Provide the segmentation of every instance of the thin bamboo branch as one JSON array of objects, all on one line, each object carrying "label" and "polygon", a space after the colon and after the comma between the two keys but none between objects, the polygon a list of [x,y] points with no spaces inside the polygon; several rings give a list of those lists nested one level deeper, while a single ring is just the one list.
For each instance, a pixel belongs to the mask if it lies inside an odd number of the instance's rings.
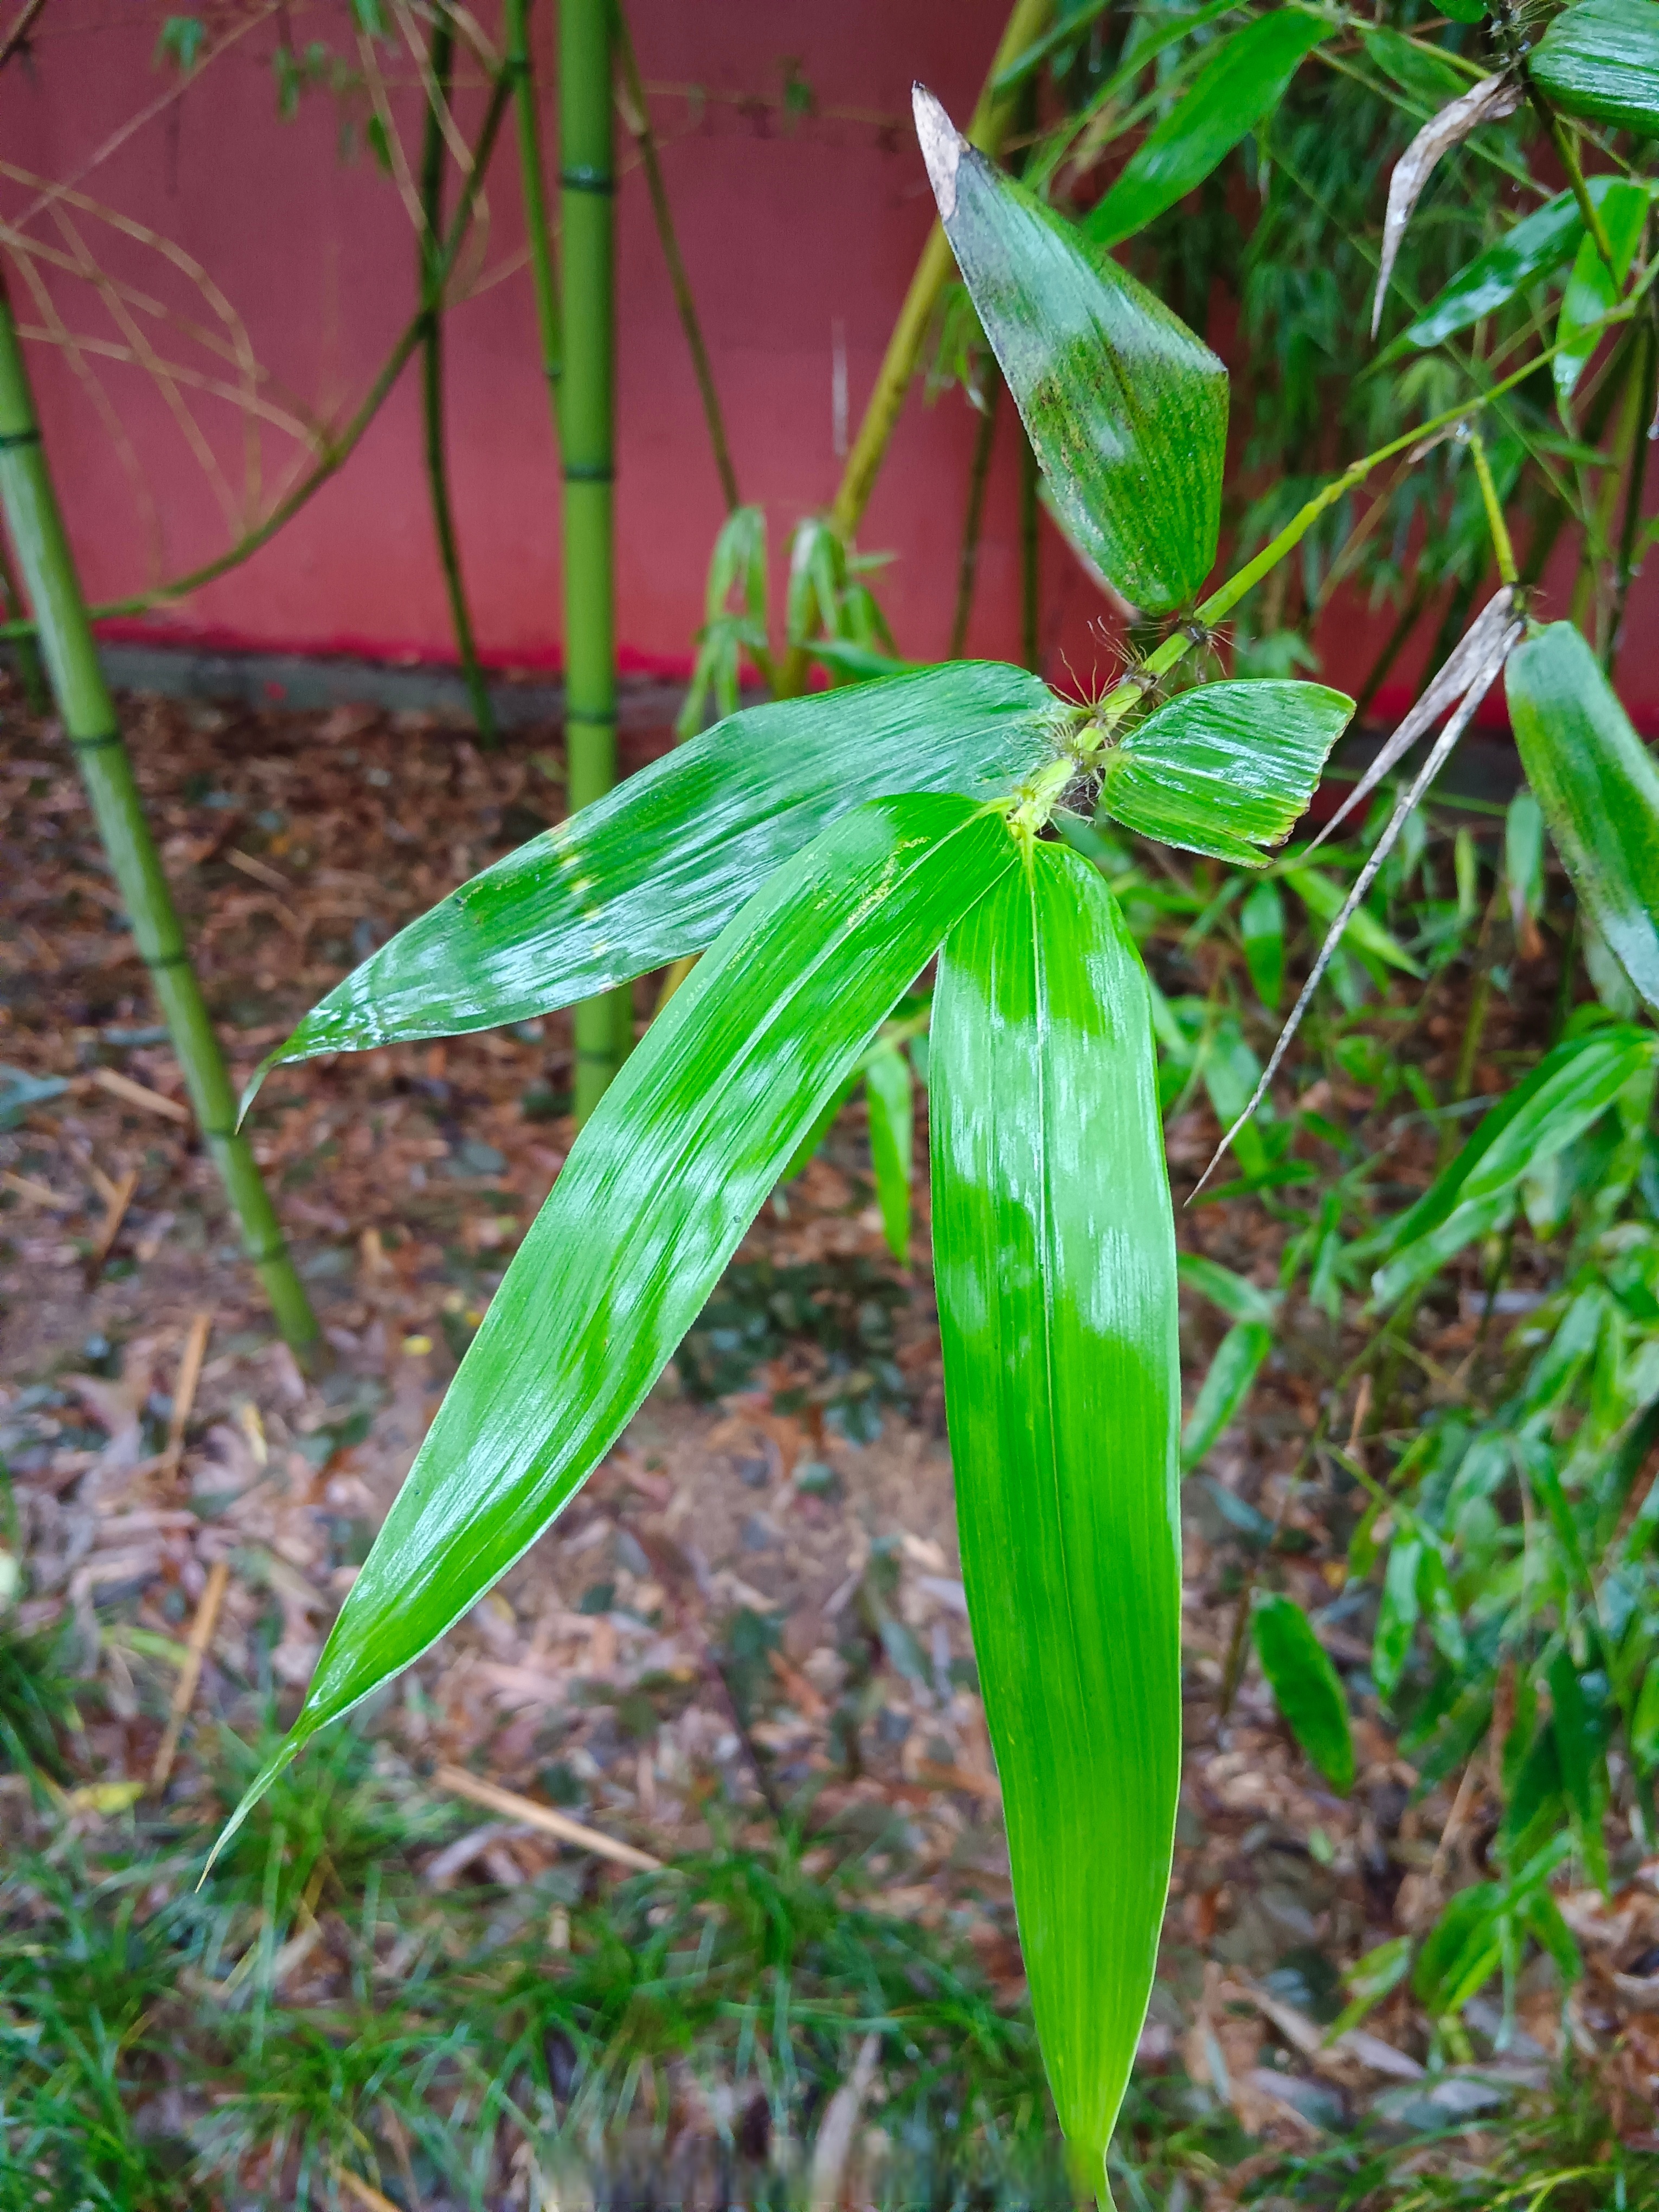
[{"label": "thin bamboo branch", "polygon": [[9,301],[0,291],[0,498],[33,607],[58,709],[76,758],[141,957],[149,969],[194,1106],[197,1121],[242,1228],[246,1249],[261,1279],[281,1333],[298,1350],[314,1341],[318,1328],[247,1141],[236,1127],[234,1095],[187,951],[164,870],[144,817],[134,775],[100,664],[80,583],[57,502]]},{"label": "thin bamboo branch", "polygon": [[443,312],[441,287],[433,283],[441,246],[446,143],[444,125],[453,83],[455,33],[447,9],[438,0],[431,28],[427,110],[419,187],[422,227],[419,240],[419,279],[425,306],[422,344],[422,388],[425,465],[436,540],[464,681],[480,741],[493,748],[498,735],[488,688],[479,665],[471,613],[465,592],[450,490],[443,398]]},{"label": "thin bamboo branch", "polygon": [[713,454],[728,512],[742,503],[711,365],[666,195],[657,145],[622,0],[615,0],[613,17],[622,95],[617,105],[641,157],[655,225],[696,378]]},{"label": "thin bamboo branch", "polygon": [[[831,508],[831,520],[843,540],[851,540],[862,517],[923,348],[937,304],[954,264],[941,224],[936,221],[931,228],[892,332]],[[982,152],[994,155],[1000,148],[1014,102],[994,92],[995,82],[1044,29],[1054,0],[1015,0],[965,135]],[[793,696],[804,687],[810,663],[809,648],[802,642],[793,647],[780,674],[779,695]]]},{"label": "thin bamboo branch", "polygon": [[976,434],[969,474],[969,492],[958,568],[957,592],[948,656],[954,660],[964,654],[977,575],[985,496],[1001,387],[1001,378],[994,373],[989,378]]},{"label": "thin bamboo branch", "polygon": [[[614,189],[610,0],[560,0],[558,91],[564,358],[561,410],[563,454],[563,574],[567,798],[572,813],[605,795],[616,779],[617,714],[615,659],[613,505],[614,462]],[[574,1009],[575,1113],[579,1124],[592,1114],[616,1073],[631,1036],[631,994],[625,988],[585,1001]]]},{"label": "thin bamboo branch", "polygon": [[1605,670],[1611,683],[1622,641],[1628,598],[1636,568],[1643,519],[1644,497],[1656,397],[1659,393],[1659,324],[1651,315],[1642,328],[1643,352],[1638,383],[1641,400],[1632,433],[1626,472],[1627,486],[1604,658]]},{"label": "thin bamboo branch", "polygon": [[[92,620],[140,614],[185,596],[235,568],[269,542],[338,470],[358,444],[418,345],[428,305],[423,301],[398,338],[357,410],[337,436],[326,442],[318,463],[256,527],[211,561],[150,591],[90,608]],[[512,88],[505,67],[495,85],[479,135],[473,170],[463,189],[437,269],[434,296],[442,296],[471,222],[474,203],[493,149]],[[33,623],[0,625],[0,636],[11,637],[33,631]],[[25,259],[19,264],[27,276],[30,266]]]},{"label": "thin bamboo branch", "polygon": [[552,414],[556,442],[561,441],[559,417],[563,352],[561,312],[546,203],[535,78],[527,28],[528,0],[506,0],[507,54],[505,68],[513,85],[528,255],[532,273],[543,368]]},{"label": "thin bamboo branch", "polygon": [[46,4],[46,0],[26,0],[0,45],[0,70],[3,68],[28,41],[30,33]]}]

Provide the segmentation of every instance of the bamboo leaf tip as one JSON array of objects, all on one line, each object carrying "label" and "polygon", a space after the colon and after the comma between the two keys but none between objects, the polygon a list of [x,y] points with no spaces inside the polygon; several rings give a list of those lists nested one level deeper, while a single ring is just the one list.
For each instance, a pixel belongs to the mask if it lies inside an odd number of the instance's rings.
[{"label": "bamboo leaf tip", "polygon": [[955,214],[957,203],[957,177],[961,156],[967,143],[956,130],[942,104],[920,82],[913,84],[913,111],[916,132],[942,221],[949,222]]}]

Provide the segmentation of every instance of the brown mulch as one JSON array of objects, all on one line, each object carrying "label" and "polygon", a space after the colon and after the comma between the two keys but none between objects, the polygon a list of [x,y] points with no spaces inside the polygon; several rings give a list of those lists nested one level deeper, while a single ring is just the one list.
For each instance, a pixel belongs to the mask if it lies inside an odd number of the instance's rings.
[{"label": "brown mulch", "polygon": [[[329,1371],[307,1379],[273,1338],[203,1156],[169,1107],[184,1096],[63,747],[10,704],[0,711],[0,1068],[61,1084],[0,1132],[0,1433],[27,1573],[24,1626],[70,1618],[106,1700],[85,1733],[88,1785],[148,1775],[165,1717],[132,1630],[181,1643],[217,1561],[230,1577],[197,1704],[225,1711],[263,1668],[295,1692],[491,1292],[570,1146],[568,1021],[282,1070],[259,1095],[253,1139],[328,1336]],[[996,1785],[969,1663],[926,1259],[902,1275],[884,1255],[857,1115],[848,1115],[821,1159],[763,1213],[739,1255],[764,1304],[764,1267],[805,1270],[853,1313],[872,1282],[890,1294],[894,1386],[858,1401],[848,1358],[787,1338],[713,1404],[671,1370],[562,1522],[380,1707],[374,1722],[419,1768],[458,1762],[664,1856],[707,1844],[712,1801],[764,1836],[774,1801],[812,1786],[814,1822],[899,1825],[887,1910],[964,1925],[1006,1992],[1018,1991]],[[1239,1547],[1194,1488],[1187,1542],[1188,1766],[1164,1962],[1142,2057],[1214,2085],[1255,2133],[1296,2145],[1336,2106],[1423,2100],[1424,2025],[1402,1994],[1329,2051],[1309,2011],[1362,1950],[1433,1920],[1438,1900],[1476,1870],[1482,1787],[1413,1796],[1416,1778],[1374,1717],[1358,1721],[1362,1774],[1347,1801],[1324,1790],[1249,1672],[1224,1717],[1218,1698],[1241,1614]],[[562,761],[556,730],[489,755],[429,720],[348,708],[313,717],[140,700],[126,714],[139,780],[239,1084],[314,1000],[401,924],[559,811]],[[1610,1907],[1589,1894],[1564,1900],[1593,1971],[1569,2007],[1547,1971],[1523,1976],[1520,2037],[1483,2075],[1540,2084],[1569,2039],[1599,2054],[1636,2112],[1659,2086],[1659,2033],[1619,1997],[1614,1969],[1659,1938],[1659,1861],[1641,1866]],[[1276,1358],[1207,1474],[1304,1540],[1275,1577],[1310,1607],[1341,1589],[1343,1540],[1315,1469],[1285,1498],[1321,1403],[1317,1367]],[[1279,1234],[1252,1204],[1183,1213],[1182,1238],[1270,1285]],[[179,1356],[197,1315],[209,1316],[206,1360],[177,1457],[166,1448]],[[556,1848],[509,1825],[482,1844],[477,1874],[526,1879]],[[1213,1135],[1206,1114],[1176,1129],[1171,1156],[1190,1177]],[[779,1622],[775,1647],[739,1675],[740,1617]],[[1190,1315],[1196,1372],[1219,1332]],[[665,729],[629,732],[635,761],[667,742]],[[173,1791],[194,1788],[188,1730]],[[1331,1640],[1367,1648],[1363,1617]],[[641,1024],[657,985],[635,988]]]}]

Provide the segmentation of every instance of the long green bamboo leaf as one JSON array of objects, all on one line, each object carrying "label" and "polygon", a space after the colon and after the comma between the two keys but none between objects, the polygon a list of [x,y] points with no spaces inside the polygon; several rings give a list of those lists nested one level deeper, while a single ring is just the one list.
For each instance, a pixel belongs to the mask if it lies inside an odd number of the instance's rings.
[{"label": "long green bamboo leaf", "polygon": [[1245,866],[1263,866],[1268,856],[1261,848],[1283,841],[1310,803],[1330,751],[1353,713],[1353,701],[1328,687],[1294,680],[1259,679],[1215,682],[1181,693],[1132,729],[1102,757],[1099,809],[1127,826],[1169,843]]},{"label": "long green bamboo leaf", "polygon": [[1063,846],[1039,842],[947,939],[934,1004],[930,1061],[934,1255],[965,1583],[990,1730],[1003,1789],[1017,1909],[1037,2025],[1060,2118],[1090,2185],[1109,2203],[1103,2162],[1149,1998],[1169,1875],[1180,1762],[1180,1566],[1176,1460],[1179,1411],[1176,1259],[1159,1123],[1146,979],[1120,912],[1097,872]]},{"label": "long green bamboo leaf", "polygon": [[1336,1790],[1346,1796],[1355,1779],[1355,1755],[1346,1696],[1334,1666],[1304,1611],[1288,1596],[1272,1595],[1258,1602],[1251,1620],[1252,1634],[1261,1666],[1284,1719],[1309,1759]]},{"label": "long green bamboo leaf", "polygon": [[996,663],[961,663],[830,695],[776,702],[731,715],[466,883],[376,951],[314,1007],[268,1065],[403,1040],[459,1034],[530,1018],[588,997],[707,945],[771,872],[839,817],[866,799],[910,791],[957,792],[979,799],[1012,788],[1054,751],[1048,732],[1054,695],[1028,672]]},{"label": "long green bamboo leaf", "polygon": [[[1508,303],[1528,286],[1554,273],[1572,258],[1585,232],[1573,194],[1564,191],[1517,222],[1459,271],[1395,344],[1426,349]],[[1617,179],[1604,175],[1589,179],[1587,188],[1598,209]]]},{"label": "long green bamboo leaf", "polygon": [[1491,1109],[1452,1163],[1392,1230],[1385,1264],[1373,1277],[1372,1290],[1378,1301],[1389,1302],[1497,1223],[1524,1177],[1573,1141],[1611,1106],[1627,1085],[1651,1072],[1659,1041],[1652,1032],[1626,1024],[1609,1024],[1562,1042]]},{"label": "long green bamboo leaf", "polygon": [[1000,815],[959,797],[917,795],[872,802],[833,826],[772,878],[732,921],[634,1053],[580,1136],[549,1199],[519,1250],[330,1635],[294,1729],[238,1809],[240,1815],[306,1741],[417,1657],[505,1572],[568,1503],[631,1416],[699,1310],[757,1210],[823,1104],[949,929],[1017,860],[1018,846]]},{"label": "long green bamboo leaf", "polygon": [[1653,0],[1587,0],[1554,16],[1529,60],[1534,81],[1565,110],[1650,136],[1659,135],[1659,8]]},{"label": "long green bamboo leaf", "polygon": [[1583,906],[1644,1000],[1659,1010],[1659,764],[1635,732],[1593,652],[1571,623],[1554,622],[1511,654],[1505,672],[1507,695],[1522,761],[1552,836]]},{"label": "long green bamboo leaf", "polygon": [[913,1083],[908,1058],[900,1048],[887,1045],[872,1052],[866,1060],[865,1075],[872,1160],[885,1242],[901,1267],[908,1264],[909,1251],[914,1115]]},{"label": "long green bamboo leaf", "polygon": [[1083,233],[1102,248],[1112,246],[1139,231],[1196,187],[1278,106],[1303,59],[1337,27],[1335,22],[1297,9],[1284,9],[1264,15],[1230,33],[1218,45],[1182,99],[1143,141],[1114,184],[1082,223]]},{"label": "long green bamboo leaf", "polygon": [[992,165],[957,135],[940,105],[920,86],[914,93],[917,129],[947,239],[1071,536],[1115,592],[1147,612],[1165,612],[1193,597],[1212,566],[1217,547],[1228,404],[1225,367],[1170,311],[1054,211]]},{"label": "long green bamboo leaf", "polygon": [[1619,179],[1607,190],[1601,209],[1603,229],[1613,255],[1612,267],[1603,260],[1596,241],[1588,234],[1582,236],[1563,297],[1556,332],[1557,350],[1551,369],[1561,400],[1568,400],[1600,340],[1604,318],[1614,308],[1645,228],[1650,201],[1646,183],[1638,179]]}]

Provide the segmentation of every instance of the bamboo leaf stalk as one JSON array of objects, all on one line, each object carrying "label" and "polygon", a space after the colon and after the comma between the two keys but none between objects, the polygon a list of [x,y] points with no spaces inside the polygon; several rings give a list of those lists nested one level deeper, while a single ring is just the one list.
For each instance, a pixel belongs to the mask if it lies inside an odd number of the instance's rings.
[{"label": "bamboo leaf stalk", "polygon": [[[616,781],[617,712],[615,662],[613,501],[614,469],[614,190],[610,0],[561,0],[558,21],[563,362],[561,418],[563,445],[566,743],[568,806],[573,816],[603,796]],[[575,1009],[575,1116],[585,1122],[605,1094],[631,1041],[631,996],[620,989],[583,1002]]]},{"label": "bamboo leaf stalk", "polygon": [[164,870],[144,817],[133,769],[97,655],[88,615],[53,488],[9,301],[0,288],[0,499],[33,608],[52,694],[88,793],[106,852],[188,1087],[199,1128],[240,1224],[247,1256],[259,1275],[279,1330],[296,1351],[313,1344],[319,1330],[246,1136],[238,1132],[234,1091],[190,958]]},{"label": "bamboo leaf stalk", "polygon": [[[892,331],[875,384],[848,456],[831,510],[831,520],[843,539],[851,539],[863,514],[927,337],[941,292],[956,265],[941,224],[934,222]],[[970,143],[991,156],[1000,149],[1018,94],[996,93],[997,81],[1045,29],[1054,0],[1015,0],[966,133]],[[804,688],[810,657],[804,644],[794,647],[780,672],[779,696],[794,696]]]},{"label": "bamboo leaf stalk", "polygon": [[740,495],[713,372],[667,198],[659,153],[625,14],[618,3],[614,11],[617,56],[624,100],[621,103],[623,119],[639,149],[658,234],[696,378],[713,455],[728,513],[740,506]]},{"label": "bamboo leaf stalk", "polygon": [[563,361],[562,319],[547,210],[535,76],[528,36],[528,0],[506,0],[507,52],[505,67],[513,88],[526,234],[544,372],[553,417],[556,441],[560,439],[560,394]]},{"label": "bamboo leaf stalk", "polygon": [[434,281],[442,251],[441,232],[445,155],[444,113],[453,85],[454,20],[441,0],[433,16],[429,46],[430,80],[419,185],[422,224],[419,248],[419,275],[424,319],[421,341],[424,457],[435,535],[464,680],[479,738],[488,747],[495,744],[497,733],[489,691],[478,663],[472,623],[465,592],[451,496],[444,415],[442,286]]}]

